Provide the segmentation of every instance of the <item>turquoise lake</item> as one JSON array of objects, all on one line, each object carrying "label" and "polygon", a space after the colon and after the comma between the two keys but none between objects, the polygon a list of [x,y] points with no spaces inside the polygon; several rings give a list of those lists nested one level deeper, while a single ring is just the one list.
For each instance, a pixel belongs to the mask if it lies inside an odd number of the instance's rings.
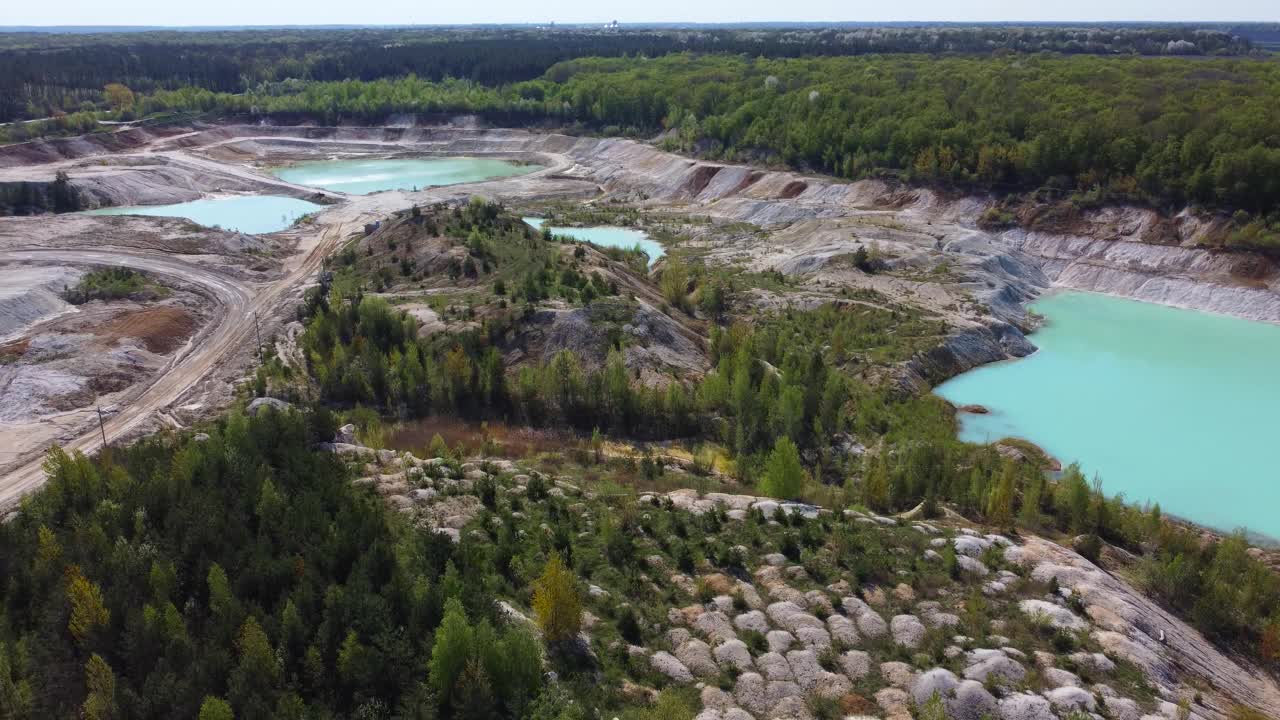
[{"label": "turquoise lake", "polygon": [[88,211],[91,215],[137,215],[185,218],[204,226],[221,228],[249,234],[267,233],[287,228],[304,215],[321,210],[324,206],[293,198],[277,196],[238,196],[232,197],[203,199],[179,204],[154,206],[112,207]]},{"label": "turquoise lake", "polygon": [[409,190],[479,181],[526,174],[540,168],[534,165],[522,165],[503,160],[490,158],[448,157],[424,159],[396,159],[342,160],[305,162],[271,171],[274,175],[291,183],[351,194],[366,194],[388,190]]},{"label": "turquoise lake", "polygon": [[1066,464],[1077,460],[1087,475],[1100,474],[1107,494],[1123,493],[1130,502],[1158,502],[1164,511],[1226,531],[1241,527],[1280,539],[1280,473],[1274,455],[1280,398],[1277,361],[1280,356],[1280,326],[1172,308],[1089,293],[1065,292],[1047,296],[1031,306],[1047,320],[1031,339],[1041,349],[1030,357],[977,368],[938,387],[936,392],[956,405],[981,404],[991,410],[990,415],[961,414],[961,439],[988,443],[1004,437],[1020,437],[1034,442]]},{"label": "turquoise lake", "polygon": [[[588,227],[553,227],[549,228],[553,234],[570,237],[576,240],[589,242],[602,246],[631,249],[638,245],[648,254],[650,266],[664,254],[664,249],[659,243],[651,239],[642,231],[629,228],[608,226]],[[524,221],[540,231],[544,223],[543,218],[525,217]]]}]

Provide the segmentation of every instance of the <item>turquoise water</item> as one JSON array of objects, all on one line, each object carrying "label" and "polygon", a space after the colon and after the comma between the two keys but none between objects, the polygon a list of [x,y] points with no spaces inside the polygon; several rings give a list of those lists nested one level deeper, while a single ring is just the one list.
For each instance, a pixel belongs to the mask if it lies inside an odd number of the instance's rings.
[{"label": "turquoise water", "polygon": [[342,160],[306,162],[272,171],[275,176],[292,183],[352,194],[367,194],[387,190],[408,190],[478,181],[525,174],[537,170],[537,166],[516,164],[508,161],[489,158],[448,157],[425,159],[396,159]]},{"label": "turquoise water", "polygon": [[978,368],[941,385],[936,392],[955,404],[981,404],[992,410],[990,415],[962,414],[961,438],[980,443],[1014,435],[1034,442],[1064,462],[1079,461],[1087,474],[1100,473],[1108,493],[1123,493],[1128,500],[1159,502],[1164,511],[1220,529],[1243,528],[1280,538],[1280,471],[1274,455],[1280,405],[1280,326],[1276,326],[1087,293],[1069,292],[1049,296],[1031,306],[1048,321],[1031,339],[1041,350],[1029,357]]},{"label": "turquoise water", "polygon": [[[631,249],[638,245],[648,254],[650,266],[664,254],[664,249],[659,243],[651,239],[642,231],[628,228],[607,226],[589,227],[558,227],[552,226],[550,231],[556,235],[567,236],[577,240],[590,242],[602,246]],[[543,218],[524,217],[524,221],[540,231],[544,222]]]},{"label": "turquoise water", "polygon": [[234,197],[203,199],[179,204],[154,206],[113,207],[87,211],[96,215],[137,215],[186,218],[201,225],[222,228],[250,234],[268,233],[287,228],[301,216],[320,210],[323,206],[293,198],[277,196],[239,196]]}]

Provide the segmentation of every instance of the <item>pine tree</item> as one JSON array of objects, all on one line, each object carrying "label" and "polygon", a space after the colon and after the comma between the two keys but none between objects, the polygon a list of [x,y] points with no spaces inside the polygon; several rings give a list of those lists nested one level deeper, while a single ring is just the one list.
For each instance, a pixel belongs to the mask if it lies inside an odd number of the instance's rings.
[{"label": "pine tree", "polygon": [[446,601],[444,618],[436,633],[429,668],[429,680],[442,702],[448,700],[472,653],[473,633],[460,600],[456,597],[451,597]]},{"label": "pine tree", "polygon": [[203,701],[199,713],[198,720],[234,720],[234,714],[229,704],[224,700],[218,697],[212,696],[206,696]]},{"label": "pine tree", "polygon": [[573,574],[565,567],[558,554],[552,554],[535,586],[533,608],[546,642],[553,644],[569,641],[576,637],[581,627],[582,605]]},{"label": "pine tree", "polygon": [[67,571],[67,596],[71,609],[68,629],[75,640],[82,644],[86,642],[90,634],[95,628],[106,625],[110,619],[110,613],[104,604],[101,590],[98,585],[85,578],[78,566],[70,566]]},{"label": "pine tree", "polygon": [[88,720],[108,720],[115,715],[115,677],[110,667],[100,655],[93,653],[85,666],[85,683],[88,693],[82,708],[83,716]]},{"label": "pine tree", "polygon": [[790,438],[784,435],[778,438],[766,463],[766,469],[760,485],[760,491],[766,495],[779,498],[795,498],[801,493],[804,480],[804,471],[801,465],[798,450]]},{"label": "pine tree", "polygon": [[886,460],[882,451],[874,460],[871,469],[864,482],[863,495],[865,504],[872,509],[879,511],[886,511],[889,507],[890,488],[889,473]]}]

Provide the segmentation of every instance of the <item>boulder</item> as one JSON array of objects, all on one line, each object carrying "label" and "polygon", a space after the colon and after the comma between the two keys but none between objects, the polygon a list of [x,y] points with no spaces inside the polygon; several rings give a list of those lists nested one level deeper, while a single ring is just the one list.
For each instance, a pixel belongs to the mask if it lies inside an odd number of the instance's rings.
[{"label": "boulder", "polygon": [[1053,713],[1049,701],[1041,696],[1025,693],[1015,693],[1002,698],[998,705],[998,717],[1002,720],[1057,720],[1057,716]]},{"label": "boulder", "polygon": [[356,425],[348,423],[342,427],[338,428],[338,432],[333,434],[333,442],[345,442],[349,445],[355,445],[356,441]]},{"label": "boulder", "polygon": [[749,648],[740,640],[734,639],[720,644],[714,648],[713,653],[716,660],[721,666],[733,668],[740,672],[745,672],[754,668]]},{"label": "boulder", "polygon": [[870,656],[865,651],[851,650],[842,654],[837,658],[837,662],[841,669],[850,680],[857,682],[869,674],[871,667]]},{"label": "boulder", "polygon": [[890,622],[890,629],[894,642],[901,646],[913,649],[919,647],[926,633],[926,629],[917,617],[910,615],[904,614],[894,616]]},{"label": "boulder", "polygon": [[770,652],[784,652],[791,648],[795,641],[795,637],[789,632],[777,630],[767,632],[766,638]]},{"label": "boulder", "polygon": [[1140,707],[1134,700],[1115,696],[1104,696],[1103,703],[1107,716],[1116,720],[1139,720],[1142,715],[1142,711]]},{"label": "boulder", "polygon": [[793,680],[794,675],[786,657],[776,652],[770,652],[761,655],[755,659],[756,666],[765,679],[770,681]]},{"label": "boulder", "polygon": [[1075,674],[1060,668],[1046,668],[1042,671],[1042,675],[1047,685],[1051,688],[1068,687],[1066,686],[1080,687],[1082,684],[1080,678]]},{"label": "boulder", "polygon": [[953,543],[957,555],[966,556],[976,558],[982,555],[991,545],[991,541],[978,537],[966,535],[962,535],[954,538]]},{"label": "boulder", "polygon": [[876,703],[884,710],[887,720],[908,720],[912,719],[911,708],[911,699],[909,693],[897,688],[884,688],[875,694]]},{"label": "boulder", "polygon": [[807,691],[814,687],[820,675],[824,672],[819,663],[815,652],[811,650],[792,650],[787,653],[786,658],[796,682],[800,687]]},{"label": "boulder", "polygon": [[738,706],[753,714],[761,716],[770,709],[767,699],[767,683],[762,675],[752,672],[740,674],[735,684],[733,696]]},{"label": "boulder", "polygon": [[1056,628],[1077,631],[1088,629],[1088,623],[1067,608],[1048,601],[1036,599],[1027,599],[1019,602],[1019,609],[1025,614],[1033,618],[1041,619]]},{"label": "boulder", "polygon": [[881,663],[879,668],[882,679],[891,686],[907,690],[912,690],[916,677],[915,669],[910,664],[894,661]]},{"label": "boulder", "polygon": [[948,717],[954,720],[979,720],[994,716],[998,708],[998,704],[996,700],[981,683],[971,680],[965,680],[954,690],[954,696],[945,702]]},{"label": "boulder", "polygon": [[758,610],[753,610],[741,614],[734,618],[733,623],[739,630],[763,633],[768,633],[770,628],[769,622],[764,613]]},{"label": "boulder", "polygon": [[1097,702],[1092,694],[1081,688],[1068,686],[1047,691],[1043,694],[1056,711],[1063,714],[1078,711],[1091,713],[1096,710]]},{"label": "boulder", "polygon": [[843,615],[833,614],[826,619],[827,631],[832,641],[847,647],[857,646],[860,641],[860,637],[853,621]]},{"label": "boulder", "polygon": [[703,678],[713,677],[719,674],[719,669],[706,642],[698,639],[691,639],[678,647],[675,652],[675,656],[694,676]]},{"label": "boulder", "polygon": [[679,659],[664,651],[658,651],[650,657],[651,666],[658,672],[677,682],[686,683],[693,682],[694,677],[690,670]]},{"label": "boulder", "polygon": [[246,411],[248,415],[255,416],[262,412],[264,408],[270,408],[278,412],[283,412],[293,407],[293,405],[285,401],[274,398],[266,397],[256,398],[249,404]]},{"label": "boulder", "polygon": [[809,649],[819,651],[829,648],[831,645],[831,640],[830,636],[825,629],[810,627],[800,627],[795,634],[798,640]]},{"label": "boulder", "polygon": [[847,597],[842,600],[842,606],[847,616],[853,618],[861,635],[873,640],[885,636],[888,632],[888,625],[880,614],[862,600],[854,597]]},{"label": "boulder", "polygon": [[693,623],[693,627],[715,642],[721,642],[737,638],[737,634],[729,619],[724,613],[716,611],[702,613]]},{"label": "boulder", "polygon": [[989,570],[985,564],[980,560],[964,555],[957,555],[957,564],[962,572],[978,577],[982,577],[989,574]]},{"label": "boulder", "polygon": [[1017,683],[1027,676],[1025,669],[1017,662],[999,650],[977,649],[968,653],[968,665],[965,669],[964,678],[981,682],[995,681],[1005,683]]},{"label": "boulder", "polygon": [[951,671],[944,668],[934,668],[918,676],[911,687],[911,695],[917,706],[922,706],[936,694],[945,701],[959,685],[959,679]]},{"label": "boulder", "polygon": [[1096,673],[1112,673],[1115,669],[1115,663],[1102,653],[1096,653],[1076,652],[1067,657],[1078,667],[1084,668]]}]

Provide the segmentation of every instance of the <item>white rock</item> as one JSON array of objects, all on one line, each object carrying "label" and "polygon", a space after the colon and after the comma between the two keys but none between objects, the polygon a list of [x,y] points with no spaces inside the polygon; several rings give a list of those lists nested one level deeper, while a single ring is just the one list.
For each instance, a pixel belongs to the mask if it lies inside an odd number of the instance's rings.
[{"label": "white rock", "polygon": [[850,650],[839,656],[837,661],[845,675],[855,682],[859,681],[869,673],[871,668],[870,656],[866,652],[855,650]]},{"label": "white rock", "polygon": [[957,564],[961,571],[979,577],[986,576],[989,572],[987,566],[980,560],[960,554],[957,558]]},{"label": "white rock", "polygon": [[704,612],[693,623],[694,628],[716,642],[736,639],[737,635],[730,620],[724,613],[718,611]]},{"label": "white rock", "polygon": [[713,677],[719,674],[719,669],[711,653],[710,648],[704,641],[697,639],[690,639],[676,649],[675,656],[695,676],[704,678]]},{"label": "white rock", "polygon": [[843,615],[833,614],[826,619],[827,629],[832,641],[839,643],[847,647],[857,646],[860,642],[860,637],[853,621]]},{"label": "white rock", "polygon": [[926,703],[936,694],[945,701],[959,684],[959,679],[951,671],[944,668],[934,668],[918,676],[911,688],[911,694],[917,706],[921,706]]},{"label": "white rock", "polygon": [[1026,671],[1019,663],[998,650],[984,649],[977,649],[968,653],[968,665],[963,673],[967,679],[985,682],[992,680],[1019,682],[1025,677]]},{"label": "white rock", "polygon": [[739,615],[733,619],[733,623],[739,630],[763,633],[768,633],[770,626],[768,621],[763,612],[756,610],[752,610]]},{"label": "white rock", "polygon": [[750,652],[746,645],[740,640],[735,639],[722,643],[715,647],[713,653],[715,658],[720,665],[734,668],[741,672],[751,671],[753,664]]},{"label": "white rock", "polygon": [[1066,713],[1077,711],[1095,712],[1097,704],[1092,694],[1080,688],[1067,686],[1045,692],[1044,695],[1057,712]]},{"label": "white rock", "polygon": [[912,690],[917,675],[914,668],[906,663],[894,661],[881,663],[879,669],[881,677],[891,686],[906,690]]},{"label": "white rock", "polygon": [[830,636],[826,630],[821,628],[807,627],[800,627],[795,634],[798,640],[809,649],[819,651],[829,648],[831,645],[831,640]]},{"label": "white rock", "polygon": [[1022,612],[1032,618],[1041,619],[1056,628],[1077,631],[1088,629],[1088,623],[1067,608],[1047,601],[1036,599],[1027,599],[1019,602],[1019,607]]},{"label": "white rock", "polygon": [[756,715],[764,715],[771,707],[767,700],[767,684],[762,675],[752,672],[740,674],[736,682],[733,694],[735,700],[740,707]]},{"label": "white rock", "polygon": [[786,658],[796,682],[801,688],[807,691],[814,687],[823,671],[817,659],[817,654],[811,650],[792,650],[787,653]]},{"label": "white rock", "polygon": [[1081,680],[1077,675],[1061,668],[1047,668],[1042,671],[1042,675],[1046,683],[1052,688],[1071,686],[1077,687],[1081,686]]},{"label": "white rock", "polygon": [[686,683],[694,681],[694,677],[688,668],[679,659],[664,651],[657,651],[650,659],[651,666],[657,671],[677,682]]},{"label": "white rock", "polygon": [[784,652],[791,648],[795,641],[795,637],[790,632],[779,630],[774,630],[767,633],[766,638],[770,652]]},{"label": "white rock", "polygon": [[890,629],[895,643],[908,648],[917,648],[924,638],[926,631],[919,619],[912,615],[903,614],[894,616],[890,623]]},{"label": "white rock", "polygon": [[755,659],[756,666],[765,679],[772,681],[793,680],[794,676],[790,665],[787,660],[782,654],[775,652],[770,652],[759,656]]},{"label": "white rock", "polygon": [[998,713],[1000,720],[1057,720],[1057,716],[1052,711],[1049,701],[1041,696],[1024,693],[1016,693],[1005,697],[999,701]]}]

